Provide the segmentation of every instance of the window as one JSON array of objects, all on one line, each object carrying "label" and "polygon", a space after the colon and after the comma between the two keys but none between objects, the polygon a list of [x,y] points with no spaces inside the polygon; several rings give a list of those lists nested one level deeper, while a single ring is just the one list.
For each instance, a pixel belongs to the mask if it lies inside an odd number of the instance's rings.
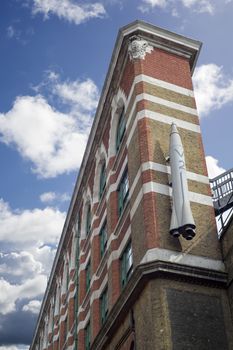
[{"label": "window", "polygon": [[91,230],[91,206],[89,203],[87,207],[86,220],[86,236],[88,236]]},{"label": "window", "polygon": [[107,246],[107,239],[108,241],[107,232],[107,223],[106,220],[102,227],[100,231],[100,253],[101,257],[103,256],[106,250]]},{"label": "window", "polygon": [[82,215],[78,214],[75,225],[75,232],[78,237],[80,237],[81,227],[81,216]]},{"label": "window", "polygon": [[85,333],[84,332],[85,336],[85,350],[89,350],[90,348],[90,343],[91,345],[90,338],[90,322],[89,322],[86,327],[84,331]]},{"label": "window", "polygon": [[63,346],[66,342],[68,331],[68,317],[66,317],[64,327],[64,333],[63,344]]},{"label": "window", "polygon": [[132,252],[131,241],[127,246],[122,255],[121,260],[121,287],[123,288],[127,283],[129,279],[132,272],[133,264],[132,256]]},{"label": "window", "polygon": [[106,288],[102,295],[100,301],[101,317],[101,323],[102,325],[105,321],[108,313],[108,292]]},{"label": "window", "polygon": [[129,191],[129,190],[128,171],[126,170],[122,178],[118,188],[118,212],[119,216],[121,215],[125,206],[127,202]]},{"label": "window", "polygon": [[79,241],[81,229],[81,220],[79,215],[78,220],[76,223],[76,237],[77,235],[76,244],[76,256],[75,254],[76,265],[78,264],[79,258]]},{"label": "window", "polygon": [[90,288],[91,276],[91,266],[90,261],[89,261],[86,267],[86,290],[87,292]]},{"label": "window", "polygon": [[135,349],[135,345],[134,341],[132,341],[130,346],[130,350],[134,350]]},{"label": "window", "polygon": [[125,131],[126,127],[125,112],[124,106],[120,113],[120,115],[117,128],[116,139],[116,151],[118,151],[120,147]]},{"label": "window", "polygon": [[69,274],[69,264],[67,261],[66,266],[66,292],[70,291],[69,290],[70,275]]},{"label": "window", "polygon": [[106,186],[106,165],[105,161],[102,165],[100,175],[99,191],[99,199],[101,198]]}]

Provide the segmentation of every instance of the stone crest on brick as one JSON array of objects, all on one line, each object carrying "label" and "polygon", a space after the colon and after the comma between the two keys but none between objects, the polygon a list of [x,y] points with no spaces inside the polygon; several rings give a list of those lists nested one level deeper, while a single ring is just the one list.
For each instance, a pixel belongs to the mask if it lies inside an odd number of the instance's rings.
[{"label": "stone crest on brick", "polygon": [[130,42],[128,47],[129,57],[130,55],[130,60],[143,59],[145,59],[146,53],[151,53],[153,50],[153,46],[149,45],[149,43],[145,40],[141,39],[140,37],[134,36],[130,38]]}]

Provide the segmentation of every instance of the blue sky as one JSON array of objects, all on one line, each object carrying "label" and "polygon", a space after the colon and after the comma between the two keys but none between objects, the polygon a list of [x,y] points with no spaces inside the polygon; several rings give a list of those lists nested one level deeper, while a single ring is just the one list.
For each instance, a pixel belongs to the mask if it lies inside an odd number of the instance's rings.
[{"label": "blue sky", "polygon": [[1,54],[0,79],[0,149],[1,167],[0,202],[0,350],[26,349],[31,339],[45,286],[62,228],[84,149],[119,28],[135,20],[140,19],[204,42],[193,79],[203,135],[203,140],[211,178],[225,169],[233,167],[232,156],[233,140],[232,136],[233,94],[233,69],[232,26],[233,0],[104,0],[100,1],[58,0],[9,0],[0,2],[0,50]]}]

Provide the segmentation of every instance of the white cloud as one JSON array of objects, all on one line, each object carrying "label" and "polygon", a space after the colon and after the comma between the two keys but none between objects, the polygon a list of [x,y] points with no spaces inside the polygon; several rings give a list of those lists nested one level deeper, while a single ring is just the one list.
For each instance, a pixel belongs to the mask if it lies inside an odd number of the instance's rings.
[{"label": "white cloud", "polygon": [[212,0],[182,0],[183,5],[188,8],[194,8],[195,11],[202,13],[206,13],[213,14],[214,12],[214,5]]},{"label": "white cloud", "polygon": [[142,0],[142,2],[138,7],[139,10],[143,13],[149,12],[150,10],[156,8],[156,7],[165,9],[168,5],[169,4],[169,0]]},{"label": "white cloud", "polygon": [[28,304],[24,305],[22,309],[23,311],[30,312],[36,314],[38,314],[40,310],[41,304],[41,302],[37,300],[31,300]]},{"label": "white cloud", "polygon": [[54,259],[55,258],[56,248],[51,246],[46,245],[38,247],[38,246],[35,245],[30,247],[29,246],[28,250],[33,256],[37,264],[39,262],[42,266],[42,273],[47,275],[48,276],[49,276]]},{"label": "white cloud", "polygon": [[11,25],[7,27],[7,37],[11,39],[12,38],[14,37],[16,33],[15,34],[15,30],[13,26]]},{"label": "white cloud", "polygon": [[142,0],[141,5],[138,7],[141,12],[147,12],[151,9],[156,8],[168,9],[171,10],[173,16],[178,16],[178,9],[179,5],[181,5],[186,8],[194,12],[201,13],[203,13],[214,14],[217,4],[217,2],[212,0],[176,0],[178,1],[170,0]]},{"label": "white cloud", "polygon": [[0,346],[0,350],[28,350],[29,348],[29,346],[23,345],[16,345],[18,346],[14,345],[8,345],[10,346],[5,345],[7,346]]},{"label": "white cloud", "polygon": [[69,105],[71,108],[70,114],[78,120],[80,130],[84,130],[90,127],[92,121],[91,117],[90,112],[95,110],[97,106],[97,102],[99,97],[99,92],[97,87],[91,79],[88,79],[82,82],[78,80],[74,81],[69,81],[62,83],[58,81],[54,82],[53,89],[53,93],[57,95],[61,100],[64,104]]},{"label": "white cloud", "polygon": [[46,203],[46,202],[50,202],[54,201],[54,200],[56,197],[56,193],[54,192],[46,192],[42,194],[41,193],[40,198],[41,202]]},{"label": "white cloud", "polygon": [[19,43],[23,45],[26,45],[30,40],[34,33],[34,31],[32,27],[29,27],[25,29],[24,30],[20,29],[20,22],[18,21],[14,21],[14,25],[9,25],[6,29],[6,34],[8,39],[13,39],[17,41]]},{"label": "white cloud", "polygon": [[167,6],[168,2],[168,0],[143,0],[143,2],[147,5],[151,6],[152,8],[156,7],[160,7],[163,8]]},{"label": "white cloud", "polygon": [[215,158],[211,156],[206,156],[206,161],[208,173],[210,179],[212,179],[224,172],[227,171],[219,165],[219,161]]},{"label": "white cloud", "polygon": [[35,313],[39,310],[39,303],[35,300],[44,293],[47,284],[47,280],[55,256],[57,244],[61,234],[66,214],[52,208],[28,210],[11,210],[8,204],[1,199],[0,202],[0,245],[2,241],[6,247],[6,252],[3,251],[0,255],[0,314],[4,315],[12,312],[16,310],[16,303],[18,300],[29,299],[28,303],[24,306],[23,310]]},{"label": "white cloud", "polygon": [[0,314],[6,314],[14,311],[16,306],[16,301],[21,299],[28,298],[33,298],[44,293],[47,283],[47,277],[44,275],[38,275],[32,279],[28,279],[25,283],[21,284],[11,284],[3,278],[0,279],[0,291],[1,289],[0,298]]},{"label": "white cloud", "polygon": [[82,23],[92,18],[103,18],[106,14],[105,8],[102,4],[97,2],[95,3],[90,3],[78,4],[74,1],[70,0],[33,0],[33,14],[41,13],[45,15],[43,16],[47,19],[51,13],[52,14],[55,15],[62,19],[75,23],[77,25]]},{"label": "white cloud", "polygon": [[15,243],[22,243],[25,245],[29,245],[37,242],[38,247],[44,244],[57,244],[60,236],[65,218],[65,213],[61,212],[57,209],[47,207],[44,209],[22,210],[12,211],[7,203],[5,203],[1,198],[0,203],[0,241],[10,242]]},{"label": "white cloud", "polygon": [[2,253],[1,258],[4,262],[5,263],[0,263],[0,273],[1,275],[22,276],[24,280],[24,278],[29,276],[33,276],[35,275],[43,272],[42,263],[38,261],[35,260],[34,256],[30,253],[26,251],[23,251],[19,252]]},{"label": "white cloud", "polygon": [[68,201],[70,200],[70,196],[66,193],[60,194],[61,193],[50,192],[46,192],[40,195],[40,199],[42,203],[50,203],[55,201],[62,202]]},{"label": "white cloud", "polygon": [[[71,82],[59,83],[55,84],[54,89],[55,93],[66,103],[70,103],[74,105],[78,108],[82,110],[91,111],[96,108],[96,104],[98,99],[99,93],[97,87],[91,79],[88,79],[82,82],[79,81],[79,80]],[[53,76],[52,79],[56,79]]]},{"label": "white cloud", "polygon": [[90,128],[92,121],[91,113],[96,108],[98,99],[98,90],[91,78],[81,82],[79,80],[71,82],[60,83],[55,75],[48,77],[52,83],[51,87],[53,94],[61,100],[68,108],[69,112],[65,114],[53,108],[43,96],[38,94],[35,96],[21,96],[16,99],[11,110],[4,114],[0,114],[0,127],[1,141],[8,145],[13,145],[24,158],[31,161],[34,165],[32,171],[36,173],[41,177],[47,178],[77,170],[81,162]]},{"label": "white cloud", "polygon": [[233,78],[230,78],[224,75],[222,67],[215,64],[207,64],[196,68],[193,79],[196,100],[197,102],[197,107],[201,117],[207,115],[213,110],[220,109],[224,105],[228,103],[233,101]]}]

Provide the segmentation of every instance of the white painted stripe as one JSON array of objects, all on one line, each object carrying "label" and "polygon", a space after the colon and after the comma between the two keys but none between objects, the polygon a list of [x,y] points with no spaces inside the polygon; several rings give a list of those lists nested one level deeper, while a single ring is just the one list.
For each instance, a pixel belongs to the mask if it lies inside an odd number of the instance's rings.
[{"label": "white painted stripe", "polygon": [[85,263],[84,261],[81,265],[80,263],[78,274],[80,274],[81,271],[86,269],[86,267],[90,258],[91,253],[90,249],[86,258]]},{"label": "white painted stripe", "polygon": [[130,217],[131,221],[133,217],[134,216],[137,209],[143,197],[143,193],[142,190],[140,190],[137,196],[130,212]]},{"label": "white painted stripe", "polygon": [[[144,194],[148,193],[153,192],[169,196],[172,196],[172,188],[167,185],[160,184],[155,182],[150,182],[143,184],[143,192]],[[213,204],[212,197],[210,196],[197,193],[189,191],[189,200],[196,203],[211,206],[212,208]]]},{"label": "white painted stripe", "polygon": [[131,232],[131,227],[129,227],[124,236],[118,249],[114,251],[112,251],[109,257],[107,264],[108,268],[109,268],[113,261],[119,259],[119,258],[125,247],[129,239]]},{"label": "white painted stripe", "polygon": [[61,315],[60,314],[59,324],[62,322],[64,322],[67,316],[68,309],[66,309],[65,314]]},{"label": "white painted stripe", "polygon": [[171,125],[173,123],[174,123],[179,127],[188,130],[198,133],[200,133],[200,126],[192,123],[188,122],[169,116],[155,112],[146,109],[137,113],[138,115],[138,119],[148,118],[153,120],[157,121]]},{"label": "white painted stripe", "polygon": [[70,344],[67,348],[67,350],[73,350],[74,348],[74,341],[71,346]]},{"label": "white painted stripe", "polygon": [[106,195],[106,199],[108,200],[111,193],[112,192],[116,191],[118,187],[121,180],[123,174],[126,168],[128,162],[127,155],[126,158],[125,158],[121,168],[119,174],[115,183],[110,185],[109,188],[109,190],[107,194]]},{"label": "white painted stripe", "polygon": [[[129,147],[131,140],[135,131],[137,127],[138,119],[138,113],[137,113],[134,120],[133,124],[128,134],[128,138],[126,139],[126,143],[127,147]],[[127,131],[129,129],[129,125],[131,120],[131,118],[130,116],[127,122],[126,127]]]},{"label": "white painted stripe", "polygon": [[98,227],[93,230],[91,237],[91,243],[94,237],[95,236],[99,234],[100,229],[103,225],[103,224],[106,219],[107,214],[107,210],[105,209],[103,216],[102,214],[101,222],[100,222]]},{"label": "white painted stripe", "polygon": [[194,93],[193,90],[187,89],[171,83],[169,83],[165,81],[154,78],[153,77],[142,74],[135,77],[132,87],[132,90],[134,90],[135,85],[140,82],[145,82],[155,86],[161,87],[175,92],[184,95],[192,97],[194,97]]},{"label": "white painted stripe", "polygon": [[84,320],[85,321],[81,321],[78,323],[77,332],[77,334],[80,330],[85,328],[87,324],[90,319],[90,310],[89,310]]},{"label": "white painted stripe", "polygon": [[53,336],[53,342],[57,341],[59,337],[59,333],[57,333],[57,334]]},{"label": "white painted stripe", "polygon": [[160,248],[154,248],[149,250],[148,250],[143,258],[140,263],[141,264],[147,263],[152,261],[156,261],[173,262],[194,267],[206,268],[208,269],[220,271],[225,271],[225,267],[223,262],[219,260],[216,260],[200,256],[189,254],[187,253],[177,252],[173,250],[164,249]]},{"label": "white painted stripe", "polygon": [[101,285],[99,289],[94,291],[91,296],[90,301],[91,306],[93,302],[93,301],[100,298],[101,295],[107,285],[108,280],[108,276],[106,275],[104,279],[101,284]]},{"label": "white painted stripe", "polygon": [[71,292],[69,292],[68,299],[68,303],[70,299],[73,298],[74,298],[74,297],[76,293],[76,288]]},{"label": "white painted stripe", "polygon": [[[174,123],[179,127],[193,132],[200,133],[200,126],[195,124],[178,119],[174,117],[162,114],[145,109],[136,114],[133,124],[128,134],[128,137],[126,141],[127,147],[129,147],[131,140],[137,126],[137,121],[146,118],[161,122],[167,124],[172,125],[170,124]],[[133,113],[131,113],[127,122],[126,127],[128,129],[130,124]]]},{"label": "white painted stripe", "polygon": [[166,99],[160,98],[156,96],[145,93],[143,93],[136,96],[136,102],[138,102],[142,100],[144,100],[159,104],[177,110],[190,114],[197,116],[197,110],[193,108],[188,107],[184,105],[173,102]]},{"label": "white painted stripe", "polygon": [[[134,179],[132,186],[130,187],[129,198],[131,198],[137,184],[140,178],[142,172],[148,170],[160,171],[169,174],[171,173],[170,166],[166,166],[161,164],[149,161],[150,162],[144,162],[141,167],[138,171]],[[152,183],[147,183],[143,185],[144,190],[144,193],[153,192],[155,192],[171,196],[172,190],[170,186],[165,185],[154,182],[152,186]],[[212,206],[212,197],[205,195],[199,194],[194,192],[190,192],[190,200],[197,203]],[[191,180],[206,184],[209,184],[209,180],[207,176],[202,175],[187,171],[187,179]],[[143,191],[140,191],[137,196],[134,203],[131,203],[132,207],[131,206],[130,216],[131,220],[133,218],[140,202],[141,202],[143,195]],[[93,235],[98,235],[101,227],[106,217],[105,215],[104,215],[99,226],[94,231]],[[90,256],[88,255],[84,263],[80,264],[79,272],[85,269]],[[116,239],[115,232],[113,232],[108,239],[107,248],[108,249],[112,241],[112,240]],[[109,196],[112,190],[113,191],[117,189],[116,185],[116,189],[113,187],[109,189]],[[94,275],[92,278],[94,281],[99,278]],[[83,250],[80,254],[80,256],[84,254]]]},{"label": "white painted stripe", "polygon": [[[142,165],[142,171],[151,170],[162,172],[169,174],[171,174],[171,170],[170,166],[163,165],[158,163],[149,161],[150,162],[144,162]],[[193,172],[188,171],[186,172],[188,180],[191,180],[206,184],[209,184],[209,178],[206,176],[198,174]]]},{"label": "white painted stripe", "polygon": [[141,167],[140,167],[137,173],[131,186],[130,187],[129,194],[130,199],[132,195],[139,180],[141,176]]}]

